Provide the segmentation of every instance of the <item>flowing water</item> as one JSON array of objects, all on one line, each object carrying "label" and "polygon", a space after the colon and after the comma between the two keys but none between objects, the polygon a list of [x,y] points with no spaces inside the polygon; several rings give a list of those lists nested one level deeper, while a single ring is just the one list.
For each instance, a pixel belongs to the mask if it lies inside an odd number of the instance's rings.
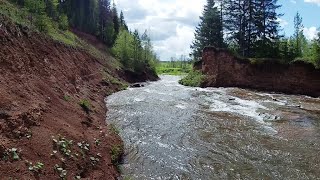
[{"label": "flowing water", "polygon": [[190,88],[178,84],[179,77],[171,76],[162,76],[160,81],[151,83],[141,88],[129,89],[109,96],[106,100],[109,111],[106,120],[118,127],[125,144],[125,154],[124,161],[120,168],[124,177],[130,179],[201,179],[205,180],[222,179],[320,179],[320,99],[303,96],[264,93],[234,88]]}]

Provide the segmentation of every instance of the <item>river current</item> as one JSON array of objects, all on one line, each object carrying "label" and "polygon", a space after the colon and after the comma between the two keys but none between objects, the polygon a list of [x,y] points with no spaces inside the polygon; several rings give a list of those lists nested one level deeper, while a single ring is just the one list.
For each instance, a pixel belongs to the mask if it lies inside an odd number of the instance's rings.
[{"label": "river current", "polygon": [[221,179],[320,179],[320,99],[303,96],[258,92],[236,88],[196,88],[186,87],[178,84],[179,76],[162,76],[160,81],[149,83],[144,87],[138,88],[131,88],[114,94],[106,98],[106,102],[108,110],[107,117],[107,122],[115,125],[119,130],[125,145],[125,151],[124,162],[120,167],[123,179],[200,179],[204,180]]}]

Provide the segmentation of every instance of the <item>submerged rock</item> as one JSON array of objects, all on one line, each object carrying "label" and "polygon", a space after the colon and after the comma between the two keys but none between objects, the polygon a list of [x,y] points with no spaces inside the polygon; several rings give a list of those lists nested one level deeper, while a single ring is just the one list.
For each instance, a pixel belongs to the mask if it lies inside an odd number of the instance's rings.
[{"label": "submerged rock", "polygon": [[131,88],[135,88],[144,87],[145,85],[141,83],[137,83],[130,85]]}]

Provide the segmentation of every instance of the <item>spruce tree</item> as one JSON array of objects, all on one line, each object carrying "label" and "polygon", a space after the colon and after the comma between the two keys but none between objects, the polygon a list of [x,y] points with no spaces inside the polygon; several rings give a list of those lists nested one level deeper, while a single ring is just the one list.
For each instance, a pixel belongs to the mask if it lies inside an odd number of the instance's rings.
[{"label": "spruce tree", "polygon": [[116,5],[113,1],[112,14],[113,21],[114,27],[114,41],[115,41],[119,33],[120,29],[120,21],[118,16],[117,7],[116,9]]},{"label": "spruce tree", "polygon": [[128,27],[125,21],[123,12],[121,10],[120,17],[120,27],[124,28],[124,29],[128,30]]},{"label": "spruce tree", "polygon": [[277,46],[279,43],[280,38],[279,33],[279,24],[278,17],[283,15],[277,13],[276,10],[282,6],[278,5],[277,4],[277,0],[261,0],[255,2],[255,10],[254,14],[255,18],[254,22],[255,32],[255,36],[254,51],[255,53],[251,55],[257,57],[276,57],[280,55],[279,49]]},{"label": "spruce tree", "polygon": [[236,52],[245,57],[270,57],[279,54],[277,51],[279,37],[278,33],[279,29],[279,23],[277,20],[281,14],[277,14],[276,10],[281,6],[277,5],[277,0],[221,0],[223,4],[224,11],[223,16],[223,21],[224,29],[226,29],[228,39],[227,40],[228,44],[234,48]]},{"label": "spruce tree", "polygon": [[294,31],[295,45],[296,53],[296,57],[298,57],[302,55],[302,45],[303,33],[303,29],[302,18],[299,13],[300,12],[297,12],[294,18],[294,25],[295,33]]},{"label": "spruce tree", "polygon": [[215,1],[213,0],[207,0],[207,4],[205,5],[202,17],[200,17],[201,22],[199,24],[195,31],[195,39],[191,45],[192,53],[191,55],[195,58],[197,58],[201,56],[203,48],[207,46],[224,47],[223,34],[223,30],[222,23],[220,15],[220,11],[218,9],[215,5]]}]

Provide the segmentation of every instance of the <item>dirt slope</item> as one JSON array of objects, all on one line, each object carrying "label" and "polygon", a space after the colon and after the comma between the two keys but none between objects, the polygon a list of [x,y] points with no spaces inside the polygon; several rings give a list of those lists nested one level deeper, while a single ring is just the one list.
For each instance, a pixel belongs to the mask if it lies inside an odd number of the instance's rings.
[{"label": "dirt slope", "polygon": [[[105,95],[120,89],[122,84],[116,79],[117,75],[113,69],[104,62],[96,59],[84,51],[63,45],[53,41],[39,34],[30,32],[28,29],[12,23],[6,18],[0,15],[0,175],[1,179],[59,179],[60,175],[70,179],[76,178],[97,179],[116,179],[118,172],[114,165],[123,144],[113,128],[108,127],[105,122],[105,115],[106,111],[104,101]],[[79,106],[80,101],[89,102],[89,108]],[[33,167],[28,162],[36,163],[40,162],[44,164],[43,169],[40,165]],[[69,140],[73,140],[72,144]]]},{"label": "dirt slope", "polygon": [[296,62],[292,64],[281,64],[277,61],[267,60],[255,64],[246,59],[239,59],[226,50],[222,49],[217,49],[213,47],[208,47],[203,50],[202,65],[195,68],[202,69],[202,71],[206,76],[206,80],[202,86],[221,87],[237,87],[257,89],[259,90],[281,92],[292,94],[301,94],[319,97],[320,95],[320,69],[315,69],[313,65],[302,62]]}]

